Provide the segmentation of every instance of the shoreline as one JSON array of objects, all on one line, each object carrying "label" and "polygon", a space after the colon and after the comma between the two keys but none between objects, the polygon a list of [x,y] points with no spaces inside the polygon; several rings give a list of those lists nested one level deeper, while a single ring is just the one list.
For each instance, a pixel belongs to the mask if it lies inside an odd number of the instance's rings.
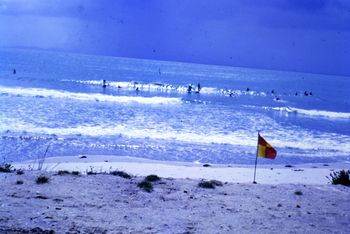
[{"label": "shoreline", "polygon": [[[77,171],[85,174],[89,171],[100,172],[109,172],[115,170],[124,171],[136,176],[146,176],[150,174],[155,174],[163,178],[186,179],[194,179],[219,180],[224,182],[237,183],[253,183],[254,165],[248,165],[232,164],[228,165],[218,164],[208,164],[184,162],[178,162],[160,161],[138,158],[122,156],[86,155],[80,156],[49,157],[44,160],[41,166],[42,171],[55,172],[60,170]],[[329,184],[329,180],[327,178],[333,171],[346,170],[350,169],[350,163],[331,163],[329,164],[319,163],[317,164],[277,165],[258,164],[256,174],[256,182],[263,184],[312,184],[316,185]],[[28,161],[11,163],[15,168],[28,170],[38,169],[39,165],[39,160],[30,160]]]}]

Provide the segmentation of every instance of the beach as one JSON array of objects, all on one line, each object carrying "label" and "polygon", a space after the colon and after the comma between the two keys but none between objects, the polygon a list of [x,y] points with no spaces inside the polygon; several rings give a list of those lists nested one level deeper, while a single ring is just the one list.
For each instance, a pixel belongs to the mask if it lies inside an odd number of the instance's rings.
[{"label": "beach", "polygon": [[[14,171],[10,173],[0,173],[2,189],[0,193],[0,233],[7,233],[217,233],[347,233],[350,227],[350,214],[348,202],[350,198],[350,188],[342,185],[332,185],[326,177],[333,171],[349,168],[349,164],[281,165],[258,165],[256,180],[258,184],[252,184],[254,165],[208,165],[197,163],[161,162],[125,157],[79,155],[70,157],[46,158],[38,171],[38,161],[13,163],[14,168],[23,170],[23,174]],[[158,175],[161,179],[151,183],[154,191],[148,192],[137,185],[149,174]],[[215,180],[216,188],[204,188],[199,186],[199,182]],[[127,178],[109,174],[114,171],[122,171],[133,177]],[[40,175],[49,178],[47,183],[37,184],[36,180]],[[60,173],[64,170],[70,171],[79,171],[79,175]]]}]

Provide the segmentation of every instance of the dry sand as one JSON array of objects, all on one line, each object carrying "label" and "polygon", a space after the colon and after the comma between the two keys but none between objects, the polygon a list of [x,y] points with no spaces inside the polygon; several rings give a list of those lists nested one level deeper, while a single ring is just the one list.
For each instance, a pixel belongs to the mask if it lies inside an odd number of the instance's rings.
[{"label": "dry sand", "polygon": [[[289,168],[273,168],[268,166],[258,169],[258,184],[251,184],[253,167],[231,167],[217,166],[205,167],[186,164],[168,164],[152,162],[131,161],[127,158],[120,160],[108,157],[103,159],[103,164],[97,158],[89,156],[85,160],[78,157],[65,158],[66,163],[60,158],[48,159],[43,166],[47,171],[26,170],[23,175],[13,173],[0,173],[0,233],[47,233],[51,230],[57,233],[305,233],[309,232],[320,233],[350,233],[350,187],[330,185],[322,178],[325,166],[320,165],[316,168],[309,166]],[[127,179],[107,174],[87,175],[59,175],[53,171],[76,168],[84,171],[91,166],[97,170],[108,169],[119,169],[138,176]],[[156,174],[163,177],[159,182],[153,182],[154,192],[148,193],[136,186],[148,174]],[[218,179],[226,183],[213,189],[202,188],[198,186],[199,178]],[[322,182],[314,183],[295,182],[287,180],[296,177],[302,178],[317,173]],[[34,181],[40,174],[50,178],[48,183],[38,184]],[[333,164],[326,167],[327,176],[331,170],[336,169]],[[28,166],[30,162],[15,164],[17,168]],[[270,174],[264,174],[264,169],[278,179],[268,179]],[[246,174],[239,174],[246,171],[250,178],[245,180]],[[173,178],[164,178],[170,173]],[[83,167],[78,160],[83,160]],[[203,173],[196,177],[195,173]],[[16,183],[23,180],[23,184]],[[349,168],[347,164],[342,167]]]}]

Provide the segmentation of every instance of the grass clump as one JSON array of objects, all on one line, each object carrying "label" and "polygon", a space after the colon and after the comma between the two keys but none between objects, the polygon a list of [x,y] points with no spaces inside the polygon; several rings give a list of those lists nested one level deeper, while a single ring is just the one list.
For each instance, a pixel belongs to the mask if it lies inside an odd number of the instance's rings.
[{"label": "grass clump", "polygon": [[213,189],[217,186],[223,186],[223,183],[221,181],[215,180],[212,180],[208,181],[201,181],[198,185],[199,187],[204,188],[208,188]]},{"label": "grass clump", "polygon": [[153,185],[148,181],[144,180],[136,185],[138,186],[138,187],[146,191],[146,192],[150,192],[149,193],[153,191]]},{"label": "grass clump", "polygon": [[65,175],[70,174],[70,172],[66,170],[59,170],[57,174],[60,175]]},{"label": "grass clump", "polygon": [[98,173],[93,170],[93,167],[90,166],[90,170],[86,172],[88,173],[85,174],[90,175],[95,175]]},{"label": "grass clump", "polygon": [[25,172],[21,169],[18,169],[16,172],[17,175],[23,175],[24,173]]},{"label": "grass clump", "polygon": [[332,172],[330,175],[331,178],[327,177],[331,182],[331,183],[335,185],[340,184],[346,186],[350,186],[350,181],[349,177],[350,171],[341,170],[341,171],[336,172]]},{"label": "grass clump", "polygon": [[0,172],[7,173],[13,172],[12,171],[12,165],[10,164],[3,164],[5,165],[0,165]]},{"label": "grass clump", "polygon": [[81,173],[78,171],[72,171],[72,172],[65,170],[59,170],[57,173],[57,175],[71,175],[69,174],[74,175],[78,175]]},{"label": "grass clump", "polygon": [[296,195],[300,195],[298,196],[303,195],[302,191],[298,190],[293,193]]},{"label": "grass clump", "polygon": [[116,170],[117,171],[111,171],[110,174],[112,175],[121,177],[126,179],[130,179],[133,177],[125,172]]},{"label": "grass clump", "polygon": [[162,179],[156,175],[151,174],[153,175],[148,175],[145,179],[145,181],[152,182],[160,181]]},{"label": "grass clump", "polygon": [[48,177],[44,176],[40,176],[36,179],[36,183],[38,184],[41,184],[48,183],[49,179]]},{"label": "grass clump", "polygon": [[213,183],[210,181],[202,181],[197,185],[202,188],[207,188],[214,189],[215,187],[214,183]]},{"label": "grass clump", "polygon": [[211,180],[210,182],[216,186],[223,186],[223,183],[221,181],[215,180]]},{"label": "grass clump", "polygon": [[144,180],[137,185],[138,187],[143,189],[144,190],[148,192],[152,192],[153,191],[153,187],[152,182],[160,181],[162,179],[156,175],[152,175],[154,174],[146,176]]}]

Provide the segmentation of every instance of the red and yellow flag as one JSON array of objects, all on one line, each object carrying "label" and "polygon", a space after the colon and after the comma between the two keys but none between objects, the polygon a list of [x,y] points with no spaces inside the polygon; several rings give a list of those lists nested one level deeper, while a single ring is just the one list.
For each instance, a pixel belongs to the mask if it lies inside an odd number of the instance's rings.
[{"label": "red and yellow flag", "polygon": [[268,143],[267,143],[265,139],[258,134],[258,151],[257,153],[259,157],[261,157],[271,159],[275,159],[276,155],[277,155],[277,151]]}]

